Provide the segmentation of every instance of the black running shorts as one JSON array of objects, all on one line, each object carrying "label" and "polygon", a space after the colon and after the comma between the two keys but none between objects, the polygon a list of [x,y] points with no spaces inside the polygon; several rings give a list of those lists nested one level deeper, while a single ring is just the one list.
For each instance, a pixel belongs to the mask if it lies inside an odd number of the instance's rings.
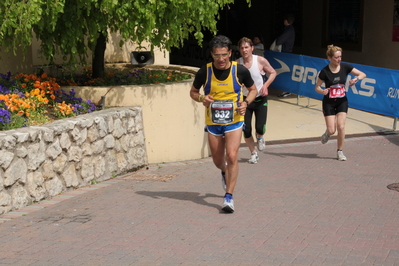
[{"label": "black running shorts", "polygon": [[324,98],[322,104],[323,112],[324,116],[334,116],[338,113],[340,112],[344,112],[347,113],[348,111],[348,102],[347,97],[342,97],[344,98],[338,98],[332,99],[328,98]]}]

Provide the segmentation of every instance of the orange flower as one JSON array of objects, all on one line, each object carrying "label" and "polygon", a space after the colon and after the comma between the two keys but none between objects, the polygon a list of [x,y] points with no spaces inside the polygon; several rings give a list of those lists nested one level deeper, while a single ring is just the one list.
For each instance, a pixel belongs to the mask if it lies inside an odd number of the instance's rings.
[{"label": "orange flower", "polygon": [[40,94],[40,90],[39,89],[35,89],[31,91],[32,95],[37,96]]}]

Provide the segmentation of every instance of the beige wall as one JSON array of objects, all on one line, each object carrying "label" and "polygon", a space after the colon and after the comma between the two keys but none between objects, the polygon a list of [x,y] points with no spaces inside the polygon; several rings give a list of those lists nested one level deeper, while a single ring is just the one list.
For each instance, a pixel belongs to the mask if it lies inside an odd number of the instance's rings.
[{"label": "beige wall", "polygon": [[33,66],[32,57],[32,53],[30,49],[27,49],[27,52],[24,57],[23,54],[21,50],[19,50],[16,56],[11,52],[3,52],[5,51],[0,52],[0,73],[5,73],[9,71],[13,74],[21,72],[24,72],[31,73],[33,69],[32,64]]},{"label": "beige wall", "polygon": [[[105,63],[131,63],[131,52],[138,50],[138,45],[133,43],[127,42],[121,47],[119,45],[121,38],[120,34],[114,33],[109,35],[109,38],[105,53]],[[34,38],[32,42],[32,59],[34,65],[46,65],[48,62],[40,57],[40,42]],[[154,49],[154,64],[161,65],[165,65],[169,64],[169,53],[160,49],[156,47]],[[63,62],[60,56],[55,58],[55,63],[62,64]],[[91,56],[90,53],[86,63],[91,64]],[[148,43],[144,43],[143,46],[150,50],[150,46]],[[143,51],[147,49],[142,49]]]},{"label": "beige wall", "polygon": [[[31,47],[27,48],[26,53],[22,52],[22,50],[18,50],[16,57],[12,52],[4,52],[4,48],[0,53],[0,73],[5,73],[9,71],[12,73],[34,73],[37,69],[33,66],[46,65],[49,63],[41,57],[40,48],[40,42],[35,38],[33,38]],[[126,43],[121,47],[119,45],[120,35],[116,34],[110,34],[110,38],[107,44],[107,48],[105,54],[105,59],[106,63],[131,63],[130,53],[139,49],[136,44]],[[154,49],[154,64],[159,65],[169,65],[169,53],[156,47]],[[57,56],[55,60],[55,64],[62,64],[63,62],[60,56]],[[53,71],[57,71],[57,69],[49,68],[43,68],[46,72],[51,74]],[[149,44],[144,44],[143,46],[150,49]],[[90,64],[91,57],[89,56],[87,62]]]},{"label": "beige wall", "polygon": [[351,54],[351,57],[357,62],[362,63],[366,63],[369,65],[399,70],[399,42],[392,42],[393,20],[393,0],[382,0],[375,1],[365,1],[364,27],[363,40],[363,50],[362,54],[356,53]]},{"label": "beige wall", "polygon": [[[89,99],[97,102],[101,100],[101,96],[106,94],[105,102],[107,107],[122,106],[141,106],[143,111],[143,120],[145,140],[149,163],[157,163],[196,159],[210,156],[206,135],[204,131],[204,107],[191,99],[189,96],[189,91],[193,80],[191,80],[168,84],[163,84],[139,86],[120,86],[114,87],[107,93],[110,88],[104,87],[79,87],[75,88],[77,95],[85,100]],[[63,89],[67,90],[72,89],[64,86]]]},{"label": "beige wall", "polygon": [[[110,38],[108,42],[105,57],[105,61],[108,63],[127,63],[131,62],[131,52],[136,51],[150,51],[150,44],[146,43],[142,45],[146,48],[139,49],[137,45],[132,43],[126,42],[121,48],[119,45],[119,41],[121,40],[121,36],[116,33],[112,33],[114,34],[110,34]],[[157,47],[155,47],[153,53],[154,51],[154,65],[169,65],[169,52],[164,51]]]}]

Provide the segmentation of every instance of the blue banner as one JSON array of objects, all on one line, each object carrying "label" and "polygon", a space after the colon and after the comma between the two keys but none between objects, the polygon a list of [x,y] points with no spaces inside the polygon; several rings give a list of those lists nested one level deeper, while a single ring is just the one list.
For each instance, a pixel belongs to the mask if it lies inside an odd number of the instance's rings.
[{"label": "blue banner", "polygon": [[[349,80],[352,76],[348,75],[346,86],[349,107],[378,114],[395,117],[399,117],[399,71],[357,64],[349,63],[359,70],[365,73],[367,77],[360,81],[353,86],[349,88]],[[317,80],[319,71],[329,63],[328,59],[323,59],[306,56],[287,53],[276,52],[265,50],[265,57],[277,72],[277,76],[270,87],[303,96],[321,100],[324,96],[316,92],[314,88]]]}]

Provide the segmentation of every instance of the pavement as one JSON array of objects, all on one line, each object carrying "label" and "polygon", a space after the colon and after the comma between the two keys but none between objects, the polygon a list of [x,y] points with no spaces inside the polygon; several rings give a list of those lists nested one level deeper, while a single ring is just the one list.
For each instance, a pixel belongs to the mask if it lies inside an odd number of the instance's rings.
[{"label": "pavement", "polygon": [[244,144],[239,150],[240,173],[234,196],[236,211],[230,215],[220,211],[224,193],[219,172],[209,158],[187,161],[152,164],[136,172],[130,173],[87,187],[80,188],[0,216],[0,265],[231,265],[399,265],[399,163],[399,133],[393,130],[393,118],[386,117],[350,109],[346,126],[347,135],[344,151],[349,160],[342,162],[336,160],[336,141],[333,137],[327,144],[320,144],[320,136],[325,129],[319,101],[300,98],[293,96],[282,98],[275,96],[280,92],[271,90],[269,100],[269,114],[266,149],[260,153],[260,162],[253,165],[247,163],[249,153]]}]

